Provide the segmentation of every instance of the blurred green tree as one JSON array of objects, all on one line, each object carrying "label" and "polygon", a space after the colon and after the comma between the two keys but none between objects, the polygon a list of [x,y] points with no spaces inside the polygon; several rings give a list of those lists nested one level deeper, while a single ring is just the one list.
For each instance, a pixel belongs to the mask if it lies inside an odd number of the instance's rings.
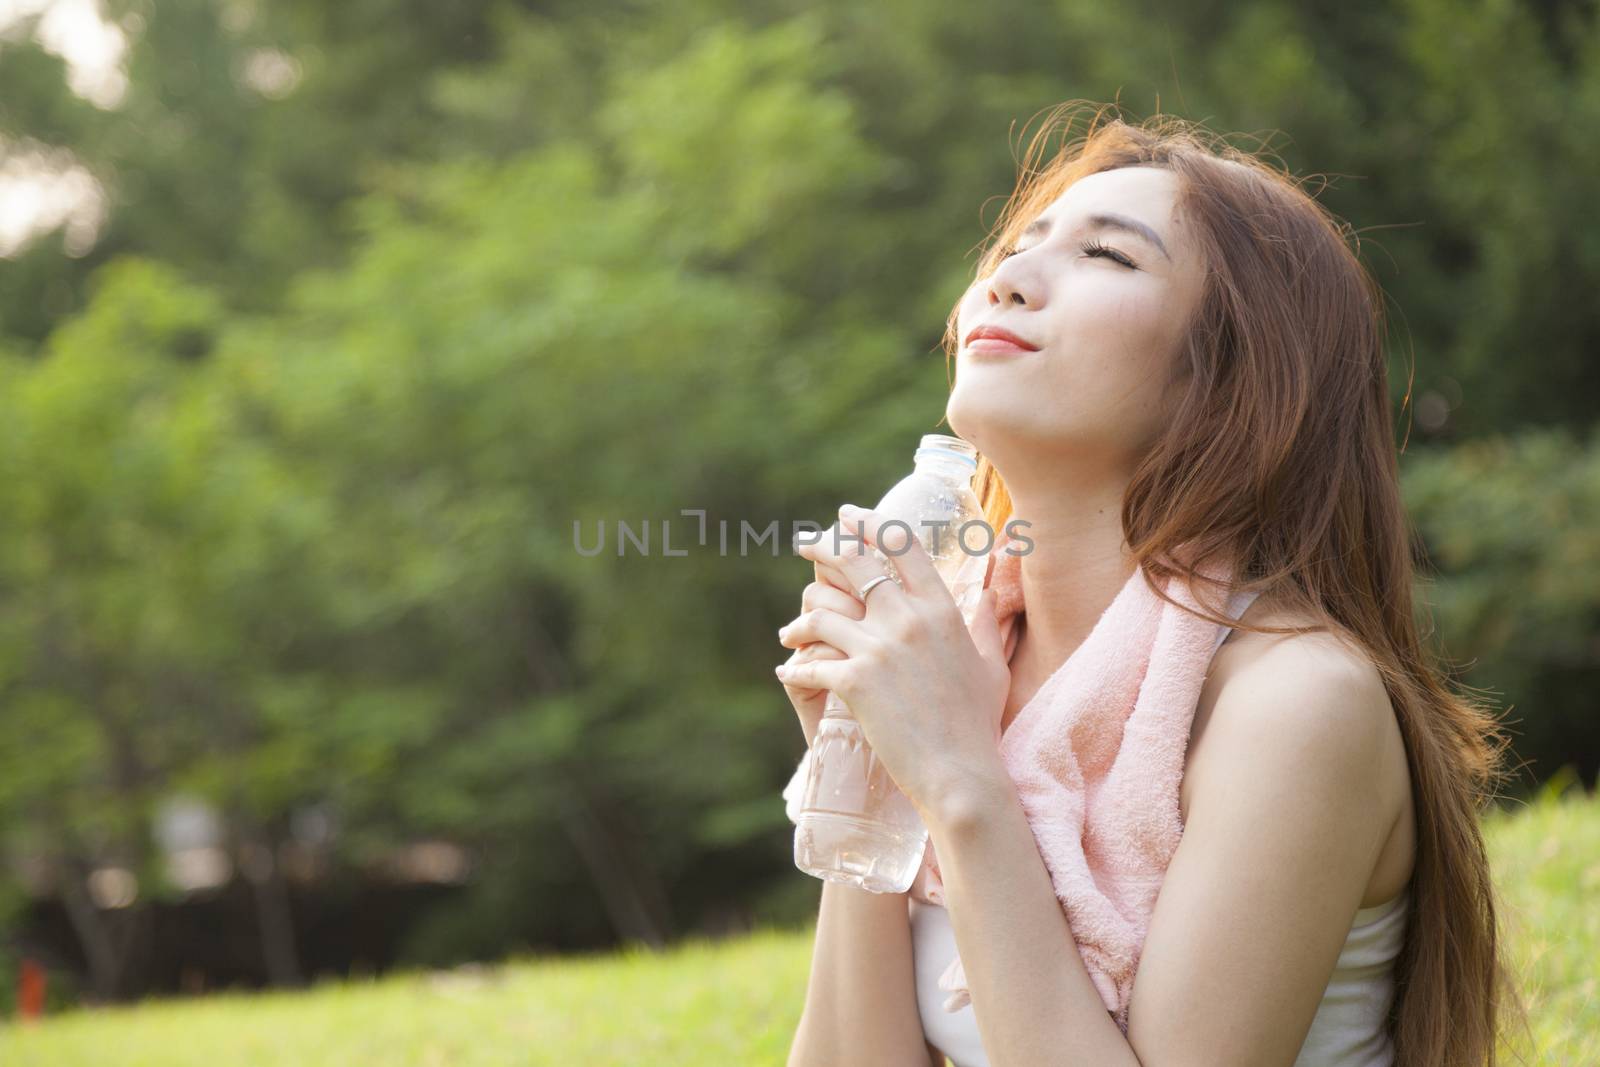
[{"label": "blurred green tree", "polygon": [[[90,248],[48,234],[0,267],[0,849],[54,868],[102,996],[133,988],[122,961],[142,910],[97,908],[84,889],[88,871],[113,864],[136,872],[143,900],[173,892],[148,833],[156,806],[173,791],[200,795],[225,813],[239,855],[281,855],[295,811],[335,811],[334,862],[352,877],[419,836],[464,844],[477,865],[466,896],[411,936],[409,957],[426,963],[617,939],[659,944],[681,929],[808,913],[777,793],[803,743],[768,668],[811,566],[786,559],[788,524],[874,494],[903,472],[918,434],[938,430],[948,383],[938,342],[996,202],[1012,183],[1006,124],[1067,98],[1121,99],[1136,116],[1164,107],[1227,129],[1293,131],[1275,150],[1290,168],[1336,167],[1322,199],[1350,221],[1395,306],[1393,380],[1408,500],[1434,566],[1423,591],[1463,680],[1503,692],[1534,774],[1600,765],[1587,699],[1600,659],[1594,518],[1600,487],[1592,430],[1596,318],[1584,291],[1600,250],[1579,219],[1591,200],[1599,33],[1592,18],[1422,0],[1344,11],[1257,1],[1183,9],[1015,3],[971,11],[906,4],[596,6],[404,0],[246,5],[118,0],[103,11],[129,34],[127,95],[102,109],[67,90],[63,64],[18,29],[0,40],[0,152],[65,148],[107,189],[107,221]],[[281,866],[250,863],[264,964],[281,983],[302,978]],[[617,553],[617,522],[650,532],[650,556]],[[742,521],[781,538],[739,548]]]}]

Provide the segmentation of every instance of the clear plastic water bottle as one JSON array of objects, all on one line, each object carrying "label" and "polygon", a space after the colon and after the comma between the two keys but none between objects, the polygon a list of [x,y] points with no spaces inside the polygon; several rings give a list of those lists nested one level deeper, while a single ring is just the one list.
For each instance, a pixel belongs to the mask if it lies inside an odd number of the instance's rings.
[{"label": "clear plastic water bottle", "polygon": [[[926,848],[927,830],[915,808],[875,757],[859,725],[841,699],[830,692],[810,750],[809,766],[796,823],[793,854],[797,867],[817,877],[880,893],[905,892],[914,880]],[[981,588],[993,539],[970,481],[977,468],[976,450],[961,438],[940,434],[924,434],[915,453],[913,472],[889,490],[874,510],[886,518],[902,520],[917,535],[969,623]],[[868,546],[896,582],[900,581],[891,557]],[[842,552],[859,551],[861,543],[841,538]],[[854,536],[859,532],[845,524],[843,534]]]}]

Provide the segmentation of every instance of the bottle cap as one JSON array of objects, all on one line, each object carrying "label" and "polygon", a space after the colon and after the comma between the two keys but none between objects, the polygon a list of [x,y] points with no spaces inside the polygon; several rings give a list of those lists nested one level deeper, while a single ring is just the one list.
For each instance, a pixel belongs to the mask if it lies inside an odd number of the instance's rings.
[{"label": "bottle cap", "polygon": [[921,439],[914,455],[914,459],[927,455],[932,455],[942,458],[953,457],[977,469],[976,451],[971,444],[958,437],[940,434],[925,434]]}]

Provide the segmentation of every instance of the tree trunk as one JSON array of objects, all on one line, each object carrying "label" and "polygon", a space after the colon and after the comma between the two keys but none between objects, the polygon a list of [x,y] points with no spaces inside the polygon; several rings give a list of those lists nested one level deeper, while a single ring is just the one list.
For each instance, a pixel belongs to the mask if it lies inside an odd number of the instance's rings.
[{"label": "tree trunk", "polygon": [[670,922],[654,869],[627,855],[624,847],[579,787],[575,787],[561,797],[562,821],[566,833],[577,849],[602,900],[614,929],[625,942],[641,941],[657,949],[665,946]]},{"label": "tree trunk", "polygon": [[271,835],[253,828],[247,835],[248,859],[241,865],[252,890],[263,962],[270,982],[274,986],[300,986],[303,982],[296,946],[293,914],[287,884],[277,859]]},{"label": "tree trunk", "polygon": [[67,915],[88,963],[91,988],[97,1000],[108,1002],[117,999],[121,968],[116,944],[105,918],[89,895],[86,886],[86,872],[80,864],[69,860],[64,862],[61,895]]}]

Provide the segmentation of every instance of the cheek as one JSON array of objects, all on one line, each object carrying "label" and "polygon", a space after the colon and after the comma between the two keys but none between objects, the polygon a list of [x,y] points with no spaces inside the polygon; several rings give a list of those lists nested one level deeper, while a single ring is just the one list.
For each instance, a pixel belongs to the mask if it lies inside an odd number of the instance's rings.
[{"label": "cheek", "polygon": [[1087,386],[1103,401],[1114,401],[1115,397],[1142,390],[1144,383],[1158,391],[1170,358],[1171,343],[1169,311],[1156,291],[1107,293],[1103,289],[1099,294],[1084,292],[1082,301],[1068,314],[1062,331],[1064,359],[1059,361],[1059,369],[1078,382],[1080,388]]},{"label": "cheek", "polygon": [[1158,293],[1101,294],[1107,298],[1092,307],[1079,307],[1076,326],[1063,330],[1064,340],[1058,351],[1051,353],[1041,393],[1052,398],[1048,405],[1062,425],[1075,426],[1082,433],[1131,453],[1139,452],[1156,436],[1170,415],[1174,344],[1169,309],[1161,305]]},{"label": "cheek", "polygon": [[1150,339],[1165,328],[1169,311],[1165,299],[1165,290],[1157,286],[1122,286],[1083,291],[1073,314],[1099,335],[1100,339],[1118,347],[1145,347]]},{"label": "cheek", "polygon": [[985,315],[987,308],[987,302],[984,292],[984,283],[980,281],[973,284],[963,297],[959,305],[957,318],[958,338],[964,336],[965,332],[973,328]]}]

